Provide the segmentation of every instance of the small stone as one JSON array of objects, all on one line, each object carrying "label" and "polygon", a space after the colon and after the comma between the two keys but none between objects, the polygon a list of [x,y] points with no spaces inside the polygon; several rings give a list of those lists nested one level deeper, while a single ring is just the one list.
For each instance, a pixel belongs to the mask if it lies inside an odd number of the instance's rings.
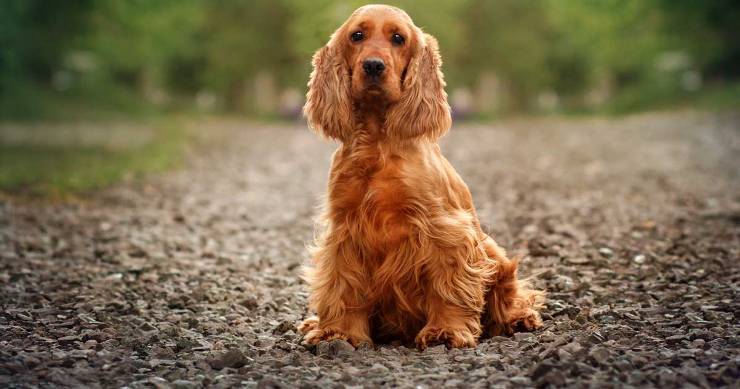
[{"label": "small stone", "polygon": [[633,370],[629,373],[627,382],[630,384],[634,385],[638,385],[644,382],[645,380],[645,374],[642,372],[638,370]]},{"label": "small stone", "polygon": [[616,361],[615,360],[614,365],[617,369],[618,370],[628,372],[626,371],[631,371],[633,368],[632,364],[628,361],[624,359],[620,359]]},{"label": "small stone", "polygon": [[17,313],[16,316],[19,319],[25,321],[33,321],[33,319],[31,316],[21,313]]},{"label": "small stone", "polygon": [[562,346],[562,349],[570,353],[571,354],[575,354],[582,350],[582,348],[583,348],[579,342],[575,341],[574,341]]},{"label": "small stone", "polygon": [[432,347],[428,347],[424,352],[427,354],[443,354],[447,352],[446,346],[442,344],[441,345],[437,345]]},{"label": "small stone", "polygon": [[556,275],[553,280],[553,283],[556,289],[560,291],[569,291],[574,289],[575,284],[572,278],[564,275]]},{"label": "small stone", "polygon": [[545,330],[539,334],[539,339],[541,342],[548,343],[554,341],[556,338],[555,334],[551,331],[549,330]]},{"label": "small stone", "polygon": [[560,361],[566,361],[571,359],[572,358],[572,354],[565,350],[561,348],[557,350],[557,354]]},{"label": "small stone", "polygon": [[555,364],[550,360],[544,360],[536,365],[531,371],[530,375],[533,380],[537,380],[544,376],[554,368],[555,368]]},{"label": "small stone", "polygon": [[514,339],[519,342],[524,341],[533,340],[534,338],[534,334],[527,332],[518,332],[514,334]]},{"label": "small stone", "polygon": [[633,262],[637,263],[638,264],[643,264],[646,260],[646,259],[645,255],[640,254],[633,257]]},{"label": "small stone", "polygon": [[283,334],[289,331],[293,331],[297,330],[293,322],[288,320],[284,320],[278,325],[277,325],[273,331],[273,334]]},{"label": "small stone", "polygon": [[701,354],[703,350],[697,349],[680,349],[682,350],[678,350],[677,355],[680,357],[685,359],[694,357]]},{"label": "small stone", "polygon": [[588,355],[591,359],[600,364],[605,364],[608,362],[609,354],[608,350],[602,347],[596,347],[592,348]]},{"label": "small stone", "polygon": [[379,363],[375,363],[370,367],[369,371],[374,374],[379,375],[387,374],[390,370],[385,366]]},{"label": "small stone", "polygon": [[610,258],[613,257],[614,253],[610,248],[606,247],[603,247],[598,250],[598,251],[600,254],[606,258]]},{"label": "small stone", "polygon": [[691,345],[695,348],[703,349],[706,343],[705,340],[701,339],[696,339],[692,341]]},{"label": "small stone", "polygon": [[514,384],[518,386],[527,386],[531,384],[531,382],[529,378],[521,376],[514,376],[516,377],[512,377],[508,380],[513,384]]},{"label": "small stone", "polygon": [[326,342],[320,342],[316,347],[316,355],[325,357],[334,358],[338,356],[342,353],[351,353],[355,351],[355,348],[351,344],[344,340],[340,339],[336,339]]},{"label": "small stone", "polygon": [[553,370],[549,372],[538,381],[538,383],[544,383],[550,386],[555,387],[560,387],[564,386],[566,382],[566,378],[564,374],[561,370]]},{"label": "small stone", "polygon": [[79,340],[79,336],[75,335],[67,335],[69,336],[65,336],[58,338],[59,343],[60,342],[71,342]]},{"label": "small stone", "polygon": [[257,385],[257,389],[276,389],[285,388],[285,386],[281,384],[281,383],[274,379],[269,377],[265,377],[259,381]]},{"label": "small stone", "polygon": [[693,383],[702,388],[707,388],[711,386],[708,381],[704,375],[699,369],[695,368],[689,368],[687,369],[683,369],[682,374],[686,377],[688,381]]},{"label": "small stone", "polygon": [[143,331],[151,331],[156,330],[158,329],[148,322],[144,322],[139,328]]},{"label": "small stone", "polygon": [[259,304],[256,298],[252,297],[247,297],[240,302],[240,306],[241,305],[251,310],[256,308],[260,305]]},{"label": "small stone", "polygon": [[582,265],[590,263],[590,259],[585,257],[570,257],[565,260],[569,263],[576,265]]},{"label": "small stone", "polygon": [[180,379],[172,382],[172,384],[173,388],[178,389],[190,389],[198,387],[198,385],[194,382],[182,379]]},{"label": "small stone", "polygon": [[671,371],[667,369],[663,369],[658,375],[659,384],[663,387],[678,387],[679,379],[676,374]]},{"label": "small stone", "polygon": [[163,388],[161,389],[169,388],[169,384],[168,381],[163,378],[159,377],[152,377],[148,379],[149,383],[153,385],[156,388]]},{"label": "small stone", "polygon": [[665,338],[668,343],[677,343],[686,338],[684,335],[678,334],[679,335],[673,335]]},{"label": "small stone", "polygon": [[23,359],[23,363],[27,368],[31,369],[37,366],[41,363],[39,359],[35,357],[31,356],[24,356]]},{"label": "small stone", "polygon": [[208,361],[209,365],[216,370],[220,370],[227,367],[232,368],[239,368],[245,366],[249,359],[239,350],[232,349]]}]

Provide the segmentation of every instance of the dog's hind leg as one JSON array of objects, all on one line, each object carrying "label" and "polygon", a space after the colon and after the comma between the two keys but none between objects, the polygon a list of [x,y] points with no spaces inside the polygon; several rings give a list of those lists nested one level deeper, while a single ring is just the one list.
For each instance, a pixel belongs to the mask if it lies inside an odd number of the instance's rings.
[{"label": "dog's hind leg", "polygon": [[491,336],[506,334],[510,335],[519,327],[529,330],[533,330],[542,326],[542,321],[538,311],[543,307],[545,299],[545,292],[533,289],[528,281],[517,279],[518,259],[509,259],[503,249],[491,238],[487,236],[483,243],[484,248],[490,260],[494,261],[495,271],[487,296],[485,316],[484,320],[488,331]]}]

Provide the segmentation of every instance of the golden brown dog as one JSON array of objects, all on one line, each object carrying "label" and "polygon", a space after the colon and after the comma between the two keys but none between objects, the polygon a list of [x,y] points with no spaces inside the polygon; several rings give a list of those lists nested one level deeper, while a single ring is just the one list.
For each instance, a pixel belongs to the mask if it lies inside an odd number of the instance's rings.
[{"label": "golden brown dog", "polygon": [[358,8],[315,55],[305,110],[310,126],[319,133],[342,143],[333,155],[324,219],[326,227],[312,251],[313,265],[306,274],[311,289],[310,306],[318,315],[303,322],[299,328],[309,343],[342,338],[356,346],[363,342],[395,340],[414,341],[420,349],[440,342],[452,347],[474,347],[484,328],[492,334],[511,333],[518,323],[528,330],[542,326],[539,313],[545,293],[530,289],[524,281],[516,279],[517,264],[481,229],[468,187],[441,153],[437,141],[450,127],[451,121],[436,39],[418,29],[404,11],[390,6],[375,5]]}]

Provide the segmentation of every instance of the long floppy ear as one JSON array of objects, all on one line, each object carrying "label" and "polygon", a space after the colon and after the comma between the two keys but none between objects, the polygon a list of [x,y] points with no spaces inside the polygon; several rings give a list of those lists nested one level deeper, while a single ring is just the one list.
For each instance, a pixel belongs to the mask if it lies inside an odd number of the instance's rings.
[{"label": "long floppy ear", "polygon": [[337,139],[341,141],[347,139],[354,126],[354,118],[350,93],[350,76],[345,57],[342,52],[344,46],[341,42],[341,32],[344,28],[340,28],[332,36],[328,44],[317,51],[313,57],[313,68],[308,85],[307,99],[303,109],[310,127],[320,134],[327,137]]},{"label": "long floppy ear", "polygon": [[403,91],[401,100],[391,107],[386,116],[386,130],[389,135],[401,138],[409,138],[421,136],[436,139],[444,135],[451,125],[450,109],[447,100],[447,95],[444,89],[446,85],[440,68],[442,63],[439,53],[438,44],[435,38],[418,30],[416,37],[416,50],[406,70],[406,76],[403,82]]}]

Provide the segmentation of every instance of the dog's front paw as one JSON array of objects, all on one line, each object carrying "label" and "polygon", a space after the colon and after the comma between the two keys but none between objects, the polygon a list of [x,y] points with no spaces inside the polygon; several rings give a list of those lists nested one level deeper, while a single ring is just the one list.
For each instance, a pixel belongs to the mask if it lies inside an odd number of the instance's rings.
[{"label": "dog's front paw", "polygon": [[300,333],[305,335],[306,334],[311,331],[318,328],[319,319],[315,316],[313,316],[304,320],[297,328]]},{"label": "dog's front paw", "polygon": [[314,328],[308,331],[305,335],[303,339],[304,343],[315,345],[323,341],[329,341],[333,340],[338,339],[349,341],[349,336],[346,335],[338,331],[327,329]]},{"label": "dog's front paw", "polygon": [[417,346],[420,350],[423,350],[430,346],[440,344],[444,344],[448,347],[453,348],[461,348],[474,347],[478,344],[476,338],[471,331],[466,328],[457,329],[451,328],[443,328],[432,326],[425,326],[418,334],[415,341]]},{"label": "dog's front paw", "polygon": [[315,317],[310,317],[302,322],[298,327],[300,333],[304,334],[303,343],[313,345],[315,345],[323,341],[329,341],[337,339],[345,340],[354,347],[359,347],[361,344],[366,343],[372,346],[372,342],[369,337],[355,336],[340,330],[332,328],[319,328],[319,319]]},{"label": "dog's front paw", "polygon": [[334,340],[338,339],[346,341],[356,348],[365,343],[372,345],[372,342],[367,338],[362,338],[349,335],[341,331],[334,329],[328,329],[314,328],[307,332],[303,338],[303,342],[311,345],[315,345],[321,342]]}]

